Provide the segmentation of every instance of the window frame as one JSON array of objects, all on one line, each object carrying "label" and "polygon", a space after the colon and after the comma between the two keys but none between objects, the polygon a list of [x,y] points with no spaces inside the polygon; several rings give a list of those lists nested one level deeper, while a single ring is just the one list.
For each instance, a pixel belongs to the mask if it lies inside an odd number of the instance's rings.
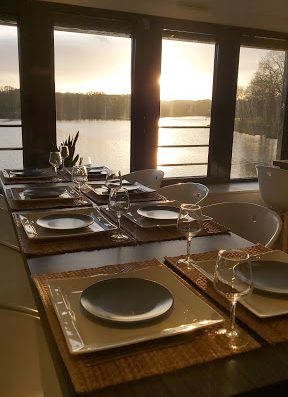
[{"label": "window frame", "polygon": [[[238,70],[238,63],[240,47],[242,43],[273,48],[284,46],[287,50],[288,34],[284,33],[190,21],[92,8],[34,1],[11,3],[5,0],[0,6],[0,18],[6,20],[12,17],[18,21],[19,41],[20,82],[24,166],[44,166],[48,165],[47,154],[52,143],[56,143],[56,128],[53,27],[64,23],[66,28],[99,29],[116,34],[127,33],[132,36],[131,105],[131,171],[146,168],[157,168],[158,122],[160,115],[160,90],[156,83],[160,75],[161,65],[161,40],[169,31],[182,38],[212,36],[216,38],[216,52],[214,70],[208,167],[208,177],[189,177],[165,178],[164,184],[186,181],[197,181],[207,183],[221,183],[230,181],[230,170],[231,164]],[[279,154],[279,158],[288,158],[288,85],[286,72],[283,90],[281,148]],[[149,56],[149,67],[145,68],[142,61]],[[254,180],[242,178],[238,181]]]}]

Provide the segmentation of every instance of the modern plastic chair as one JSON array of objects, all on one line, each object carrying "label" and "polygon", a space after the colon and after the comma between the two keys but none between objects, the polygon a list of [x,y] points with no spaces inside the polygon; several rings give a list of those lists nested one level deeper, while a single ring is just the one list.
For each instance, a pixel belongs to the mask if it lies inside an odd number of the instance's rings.
[{"label": "modern plastic chair", "polygon": [[25,397],[42,397],[46,396],[61,397],[62,394],[49,350],[43,331],[40,320],[35,316],[29,315],[17,311],[4,309],[0,307],[0,316],[1,330],[0,349],[1,353],[0,358],[0,382],[1,396],[10,397],[14,397],[18,396]]},{"label": "modern plastic chair", "polygon": [[282,222],[278,214],[269,208],[252,203],[238,202],[223,202],[202,207],[203,214],[210,216],[217,222],[223,224],[236,234],[254,243],[260,243],[268,247],[272,246],[281,232]]},{"label": "modern plastic chair", "polygon": [[259,187],[260,193],[263,200],[267,205],[275,210],[281,214],[283,219],[282,244],[282,249],[287,252],[288,250],[288,171],[277,167],[257,165],[256,167],[258,175]]},{"label": "modern plastic chair", "polygon": [[137,182],[141,183],[142,184],[153,189],[157,189],[161,187],[161,182],[164,176],[164,172],[160,170],[152,169],[144,169],[146,170],[141,170],[129,173],[130,174],[123,175],[123,179],[124,179],[132,183]]},{"label": "modern plastic chair", "polygon": [[260,193],[263,200],[267,205],[278,211],[286,212],[288,209],[288,171],[277,167],[269,166],[263,166],[257,165],[256,167],[258,175]]},{"label": "modern plastic chair", "polygon": [[176,200],[181,203],[196,204],[203,200],[208,194],[210,190],[206,186],[199,183],[188,182],[186,183],[180,183],[167,186],[161,188],[156,191],[170,200]]},{"label": "modern plastic chair", "polygon": [[8,212],[0,207],[0,244],[5,245],[9,247],[19,251],[19,246],[16,235],[14,229],[12,221]]},{"label": "modern plastic chair", "polygon": [[0,306],[16,310],[34,314],[37,313],[37,309],[27,274],[25,268],[25,264],[21,254],[12,248],[0,244],[0,255],[1,259],[0,274]]}]

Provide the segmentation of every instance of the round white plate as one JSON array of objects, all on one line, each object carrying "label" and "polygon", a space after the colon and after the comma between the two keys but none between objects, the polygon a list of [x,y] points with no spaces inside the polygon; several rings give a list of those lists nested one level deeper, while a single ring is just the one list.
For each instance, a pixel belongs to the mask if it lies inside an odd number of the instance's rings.
[{"label": "round white plate", "polygon": [[137,212],[141,216],[153,219],[164,220],[177,220],[178,218],[179,213],[179,209],[175,207],[168,206],[162,205],[152,205],[148,206],[144,206],[138,209]]},{"label": "round white plate", "polygon": [[38,219],[36,222],[38,225],[44,228],[56,230],[73,230],[83,228],[88,226],[93,223],[93,218],[90,216],[82,214],[51,214]]},{"label": "round white plate", "polygon": [[91,314],[102,319],[118,322],[130,323],[149,320],[159,317],[168,311],[173,306],[173,298],[169,290],[160,284],[150,280],[139,278],[114,278],[100,281],[92,285],[83,291],[80,300],[83,307]]},{"label": "round white plate", "polygon": [[252,261],[252,272],[253,284],[254,288],[264,291],[269,292],[283,294],[288,294],[288,263],[283,262],[274,260],[265,260],[261,261]]},{"label": "round white plate", "polygon": [[54,198],[58,197],[66,191],[66,190],[67,189],[58,187],[59,188],[44,188],[30,189],[24,190],[24,193],[25,197],[32,198]]}]

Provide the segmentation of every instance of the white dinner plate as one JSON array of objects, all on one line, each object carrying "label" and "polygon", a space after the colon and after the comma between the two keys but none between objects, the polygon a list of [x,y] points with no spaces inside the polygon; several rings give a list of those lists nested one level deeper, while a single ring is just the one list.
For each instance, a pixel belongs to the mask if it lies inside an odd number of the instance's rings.
[{"label": "white dinner plate", "polygon": [[92,285],[83,291],[81,297],[80,301],[83,307],[91,314],[102,319],[119,322],[130,323],[150,320],[160,316],[167,312],[173,306],[173,298],[169,290],[160,284],[150,280],[139,278],[114,278],[100,281]]},{"label": "white dinner plate", "polygon": [[142,216],[147,218],[161,220],[174,220],[178,219],[179,212],[179,208],[165,205],[147,205],[149,206],[145,206],[138,208],[137,213]]},{"label": "white dinner plate", "polygon": [[[124,273],[86,277],[59,279],[49,280],[48,285],[53,306],[55,310],[69,349],[70,353],[74,354],[89,353],[95,351],[100,351],[170,336],[190,332],[222,322],[224,318],[200,298],[166,267],[160,264],[155,266],[149,266],[143,269],[132,270]],[[90,286],[101,280],[109,280],[123,278],[128,278],[149,280],[160,284],[168,290],[173,298],[173,305],[164,315],[156,318],[152,321],[146,321],[127,324],[123,323],[99,320],[87,313],[80,303],[81,293]],[[146,294],[146,299],[150,299]]]},{"label": "white dinner plate", "polygon": [[83,228],[88,226],[93,223],[93,219],[91,216],[82,214],[51,214],[38,219],[37,219],[36,223],[40,226],[47,229],[60,230],[73,230]]},{"label": "white dinner plate", "polygon": [[64,188],[59,187],[56,187],[52,188],[41,188],[25,189],[23,192],[25,197],[27,197],[32,199],[37,198],[35,199],[42,198],[54,198],[58,197],[66,191],[66,189]]}]

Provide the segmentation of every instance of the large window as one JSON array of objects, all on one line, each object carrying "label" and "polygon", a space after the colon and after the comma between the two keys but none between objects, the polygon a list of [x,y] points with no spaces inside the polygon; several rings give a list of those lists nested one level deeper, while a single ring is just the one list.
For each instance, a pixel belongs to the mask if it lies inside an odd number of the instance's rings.
[{"label": "large window", "polygon": [[207,172],[210,129],[210,119],[213,77],[214,51],[214,44],[180,40],[172,40],[164,39],[162,43],[162,59],[160,84],[161,100],[161,107],[158,140],[158,167],[165,172],[165,177],[194,176],[206,176]]},{"label": "large window", "polygon": [[69,135],[74,136],[79,130],[79,137],[76,147],[75,153],[82,157],[84,162],[91,160],[94,165],[106,165],[111,168],[120,169],[123,173],[130,172],[130,105],[131,83],[131,39],[127,37],[120,37],[97,34],[61,31],[54,31],[55,54],[55,77],[57,121],[57,144],[63,142]]},{"label": "large window", "polygon": [[17,28],[17,26],[0,25],[0,52],[1,56],[0,61],[0,168],[18,168],[23,166],[22,137],[20,102],[19,75]]},{"label": "large window", "polygon": [[232,162],[231,167],[231,178],[247,178],[256,177],[256,173],[255,164],[271,165],[273,160],[276,158],[278,139],[280,132],[281,121],[280,117],[282,94],[285,51],[275,51],[253,48],[241,47],[239,65],[237,99],[236,111],[234,129]]}]

